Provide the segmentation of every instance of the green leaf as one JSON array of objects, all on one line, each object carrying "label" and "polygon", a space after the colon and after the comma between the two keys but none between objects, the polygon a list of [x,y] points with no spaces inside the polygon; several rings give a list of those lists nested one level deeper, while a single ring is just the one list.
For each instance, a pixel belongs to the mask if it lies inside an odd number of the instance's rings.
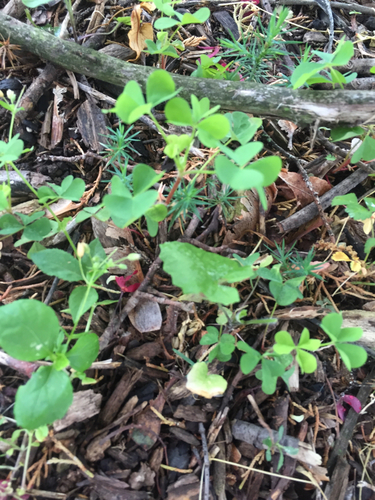
[{"label": "green leaf", "polygon": [[375,238],[370,238],[366,241],[364,249],[366,254],[368,254],[375,246]]},{"label": "green leaf", "polygon": [[0,167],[1,167],[8,163],[14,162],[19,159],[24,149],[24,144],[22,140],[18,139],[19,134],[15,134],[6,144],[4,141],[0,141]]},{"label": "green leaf", "polygon": [[224,305],[228,305],[239,301],[239,295],[236,289],[222,284],[233,278],[229,275],[236,271],[236,278],[238,282],[253,276],[254,272],[251,266],[245,267],[241,267],[239,263],[226,257],[211,253],[195,247],[193,245],[176,241],[167,243],[161,245],[161,250],[160,257],[164,264],[164,270],[169,273],[172,277],[173,284],[182,288],[184,294],[197,294],[206,297],[206,300],[220,303]]},{"label": "green leaf", "polygon": [[197,362],[188,373],[187,378],[186,388],[192,392],[208,399],[211,399],[212,397],[224,394],[227,388],[227,382],[222,376],[214,374],[208,374],[208,368],[205,362]]},{"label": "green leaf", "polygon": [[332,206],[345,205],[353,205],[351,204],[357,205],[358,201],[357,196],[353,193],[347,193],[349,194],[334,197],[331,203]]},{"label": "green leaf", "polygon": [[192,142],[192,137],[186,134],[182,134],[179,136],[172,134],[167,137],[167,144],[164,150],[165,153],[168,157],[173,159],[179,157],[182,152],[189,148]]},{"label": "green leaf", "polygon": [[242,146],[248,143],[253,137],[255,133],[262,124],[262,120],[259,118],[250,117],[246,114],[240,111],[236,111],[232,113],[227,113],[224,115],[228,120],[230,124],[230,137],[234,140],[238,141]]},{"label": "green leaf", "polygon": [[257,275],[264,279],[271,281],[276,281],[274,282],[282,283],[283,281],[280,269],[281,269],[281,264],[276,264],[278,265],[274,265],[271,269],[265,268],[261,268],[257,269]]},{"label": "green leaf", "polygon": [[99,299],[98,294],[96,290],[87,286],[77,286],[69,296],[69,308],[72,315],[73,322],[76,323],[83,314],[91,308]]},{"label": "green leaf", "polygon": [[83,180],[79,178],[74,179],[71,175],[65,178],[61,184],[61,188],[60,197],[66,200],[76,201],[80,201],[80,200],[84,193],[85,189],[85,184]]},{"label": "green leaf", "polygon": [[69,365],[69,361],[65,355],[64,353],[59,352],[54,355],[53,367],[58,371],[62,370],[68,367]]},{"label": "green leaf", "polygon": [[10,214],[4,214],[0,219],[0,234],[5,235],[10,235],[15,233],[23,229],[23,227],[24,227],[14,215]]},{"label": "green leaf", "polygon": [[73,282],[83,280],[78,261],[69,253],[59,249],[47,249],[36,253],[31,256],[32,261],[38,266],[40,270],[48,275],[57,277],[64,280]]},{"label": "green leaf", "polygon": [[146,86],[147,103],[152,105],[154,107],[162,102],[170,99],[180,91],[178,89],[177,93],[175,89],[175,84],[172,78],[168,72],[164,70],[154,70],[148,78]]},{"label": "green leaf", "polygon": [[180,97],[177,97],[168,101],[165,107],[165,115],[168,122],[180,126],[193,126],[193,120],[191,108],[186,100]]},{"label": "green leaf", "polygon": [[200,345],[211,345],[217,343],[219,338],[219,331],[214,327],[209,327],[211,326],[207,327],[207,334],[203,335],[203,336],[200,341]]},{"label": "green leaf", "polygon": [[0,335],[0,344],[6,353],[15,358],[24,361],[34,361],[44,359],[53,352],[59,332],[59,323],[53,309],[38,301],[25,299],[20,299],[9,304],[0,307],[0,322],[1,326]]},{"label": "green leaf", "polygon": [[351,159],[352,164],[356,163],[361,160],[364,161],[372,161],[375,157],[375,139],[368,135],[365,138],[362,143],[359,147],[354,153]]},{"label": "green leaf", "polygon": [[242,355],[240,361],[240,367],[242,372],[246,375],[250,373],[257,365],[261,358],[261,354],[244,342],[241,341],[237,343],[238,350],[239,349],[246,352]]},{"label": "green leaf", "polygon": [[57,233],[58,229],[58,224],[54,221],[50,221],[46,218],[42,218],[25,227],[23,233],[22,238],[15,243],[15,247],[18,247],[23,244],[32,241],[40,241],[46,237],[54,229]]},{"label": "green leaf", "polygon": [[352,42],[350,41],[346,41],[344,42],[339,44],[333,55],[334,55],[334,57],[332,61],[332,64],[336,66],[343,66],[349,63],[350,59],[353,57],[354,53],[354,46]]},{"label": "green leaf", "polygon": [[325,63],[303,62],[295,69],[291,77],[291,82],[294,90],[302,86],[313,76],[318,73],[325,68]]},{"label": "green leaf", "polygon": [[47,3],[46,0],[22,0],[22,2],[26,7],[31,8],[36,8]]},{"label": "green leaf", "polygon": [[298,348],[305,349],[305,350],[314,351],[318,350],[321,344],[320,340],[316,339],[310,339],[310,335],[308,329],[304,328],[301,334],[301,336],[298,344]]},{"label": "green leaf", "polygon": [[301,369],[301,374],[308,373],[313,373],[317,368],[317,361],[314,355],[313,355],[308,352],[301,349],[297,349],[296,359]]},{"label": "green leaf", "polygon": [[98,336],[92,332],[88,334],[84,334],[79,337],[77,341],[73,347],[66,355],[70,363],[70,366],[75,370],[79,372],[83,372],[89,368],[98,356],[99,348],[99,343]]},{"label": "green leaf", "polygon": [[225,137],[228,133],[230,129],[230,125],[228,120],[224,115],[216,114],[208,117],[202,120],[198,125],[199,131],[203,131],[207,132],[215,139],[219,140]]},{"label": "green leaf", "polygon": [[265,394],[273,394],[276,389],[277,379],[285,373],[285,367],[280,363],[278,361],[265,358],[262,358],[261,364],[262,368],[256,373],[256,377],[262,381],[262,389]]},{"label": "green leaf", "polygon": [[146,212],[146,216],[153,220],[153,221],[160,222],[164,220],[167,216],[168,212],[168,210],[166,206],[162,204],[158,204],[153,206]]},{"label": "green leaf", "polygon": [[283,283],[278,283],[273,281],[269,283],[269,287],[270,291],[278,304],[282,306],[286,306],[291,304],[298,298],[304,298],[300,291],[298,287],[303,281],[305,277],[299,277],[288,280]]},{"label": "green leaf", "polygon": [[106,195],[103,200],[104,205],[109,210],[114,223],[119,227],[126,227],[146,213],[154,204],[158,196],[158,192],[155,190],[150,190],[130,198],[113,195]]},{"label": "green leaf", "polygon": [[210,10],[206,7],[205,7],[198,9],[194,14],[186,13],[183,16],[181,22],[182,25],[193,24],[201,24],[205,22],[209,19],[210,15]]},{"label": "green leaf", "polygon": [[219,346],[221,352],[225,355],[229,355],[234,351],[235,347],[235,339],[232,335],[228,334],[223,334],[220,339]]},{"label": "green leaf", "polygon": [[354,127],[338,127],[331,130],[331,137],[333,142],[346,140],[350,138],[362,135],[364,133],[364,129],[362,127],[356,126]]},{"label": "green leaf", "polygon": [[157,19],[154,24],[155,29],[162,30],[166,30],[179,24],[181,24],[179,22],[173,19],[165,17],[160,17],[162,18]]},{"label": "green leaf", "polygon": [[292,351],[296,349],[296,346],[290,334],[286,331],[280,331],[276,333],[275,338],[276,343],[273,347],[274,351],[279,354],[288,354],[292,352]]},{"label": "green leaf", "polygon": [[51,424],[56,420],[64,417],[73,400],[73,389],[68,375],[63,371],[57,371],[51,366],[42,366],[34,373],[29,381],[18,389],[15,400],[14,412],[17,425],[28,430],[34,430],[42,426]]},{"label": "green leaf", "polygon": [[234,161],[241,167],[243,166],[255,157],[263,148],[263,143],[258,141],[252,142],[239,147],[235,150],[230,149],[230,148],[225,146],[221,146],[221,150],[230,158]]},{"label": "green leaf", "polygon": [[153,104],[146,104],[143,95],[142,91],[138,83],[134,81],[129,81],[125,87],[124,90],[117,100],[114,108],[108,111],[115,112],[122,121],[128,124],[133,123],[145,114],[148,114],[151,110]]},{"label": "green leaf", "polygon": [[215,161],[215,170],[220,181],[224,184],[228,185],[235,190],[244,190],[251,189],[255,187],[261,187],[263,184],[264,178],[262,174],[258,172],[253,172],[246,169],[242,169],[233,164],[230,160],[223,156],[218,156]]},{"label": "green leaf", "polygon": [[133,192],[135,196],[146,191],[149,189],[163,177],[163,174],[156,174],[154,170],[149,166],[145,164],[137,164],[133,171]]},{"label": "green leaf", "polygon": [[352,370],[354,368],[358,368],[362,366],[366,363],[367,359],[367,353],[363,347],[347,343],[336,343],[335,346],[348,370]]}]

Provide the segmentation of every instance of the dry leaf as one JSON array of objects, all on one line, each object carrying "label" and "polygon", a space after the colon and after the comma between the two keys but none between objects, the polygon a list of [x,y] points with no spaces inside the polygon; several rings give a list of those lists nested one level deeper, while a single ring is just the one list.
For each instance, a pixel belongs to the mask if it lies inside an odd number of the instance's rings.
[{"label": "dry leaf", "polygon": [[[298,206],[302,208],[313,202],[314,198],[306,184],[301,174],[293,172],[280,172],[279,177],[285,184],[286,186],[278,185],[279,191],[282,191],[286,199],[291,199],[296,198]],[[332,188],[329,183],[323,179],[315,177],[309,177],[309,179],[315,192],[320,196],[321,196]]]},{"label": "dry leaf", "polygon": [[153,29],[151,23],[141,23],[141,5],[136,5],[133,10],[131,16],[131,29],[128,35],[129,39],[129,46],[137,53],[136,59],[138,59],[143,49],[147,47],[145,40],[153,40]]},{"label": "dry leaf", "polygon": [[152,2],[142,2],[140,5],[140,7],[144,9],[151,14],[156,8],[155,4]]}]

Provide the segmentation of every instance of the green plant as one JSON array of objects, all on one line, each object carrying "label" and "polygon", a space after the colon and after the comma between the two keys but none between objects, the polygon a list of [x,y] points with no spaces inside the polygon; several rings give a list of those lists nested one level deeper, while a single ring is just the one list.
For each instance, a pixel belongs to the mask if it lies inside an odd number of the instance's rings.
[{"label": "green plant", "polygon": [[203,336],[200,342],[201,345],[209,345],[218,344],[209,352],[209,362],[213,361],[216,357],[220,361],[225,362],[230,360],[231,355],[235,349],[235,339],[232,335],[228,334],[222,334],[214,327],[209,326],[207,329],[207,334]]},{"label": "green plant", "polygon": [[313,271],[318,270],[322,263],[312,263],[315,256],[315,252],[313,248],[310,249],[306,256],[303,257],[299,252],[295,250],[295,242],[287,251],[285,247],[285,240],[283,240],[280,246],[276,243],[276,250],[272,250],[271,248],[267,247],[271,254],[281,265],[280,271],[282,275],[288,276],[289,278],[300,277],[306,277],[310,275],[320,280],[323,278]]},{"label": "green plant", "polygon": [[312,51],[312,53],[320,58],[322,62],[302,62],[294,71],[290,79],[294,90],[305,85],[311,85],[319,83],[330,83],[334,87],[337,83],[342,89],[344,84],[349,83],[357,77],[357,73],[349,73],[342,75],[335,67],[346,65],[354,55],[353,42],[341,40],[337,46],[336,50],[332,54],[318,51]]},{"label": "green plant", "polygon": [[240,79],[239,75],[232,76],[228,69],[234,63],[230,63],[223,67],[219,62],[222,58],[220,56],[211,58],[204,54],[202,54],[197,62],[197,69],[192,72],[191,76],[202,78],[225,80],[233,79],[238,80]]},{"label": "green plant", "polygon": [[173,195],[168,215],[171,216],[170,227],[172,227],[175,221],[180,217],[183,225],[189,213],[190,214],[195,214],[199,219],[200,217],[197,207],[207,205],[209,204],[205,197],[198,195],[205,188],[195,188],[195,182],[194,180],[183,186],[181,182]]},{"label": "green plant", "polygon": [[364,200],[366,207],[360,205],[356,196],[353,192],[349,194],[335,197],[332,201],[332,206],[342,205],[340,204],[346,205],[345,209],[349,216],[358,221],[363,221],[363,229],[366,234],[371,234],[372,237],[367,239],[365,245],[366,259],[365,257],[365,263],[371,250],[375,245],[374,223],[375,219],[375,198],[365,198]]},{"label": "green plant", "polygon": [[277,465],[276,472],[280,470],[284,462],[284,453],[287,453],[289,455],[297,455],[299,450],[296,448],[289,446],[285,446],[280,443],[283,438],[284,428],[281,424],[277,432],[277,439],[278,440],[274,441],[271,436],[263,440],[263,445],[267,446],[266,453],[266,461],[272,461],[272,455],[275,451],[279,453],[279,460]]},{"label": "green plant", "polygon": [[117,129],[108,128],[109,135],[107,137],[108,143],[102,143],[100,144],[106,148],[104,155],[107,160],[107,166],[117,164],[118,167],[126,172],[127,163],[130,158],[130,153],[138,153],[132,145],[132,142],[140,140],[136,138],[139,134],[138,132],[129,135],[133,128],[131,125],[126,131],[123,124],[119,123]]},{"label": "green plant", "polygon": [[[164,70],[165,66],[164,56],[167,56],[175,58],[179,57],[176,49],[180,50],[184,50],[184,45],[179,39],[173,40],[174,36],[181,27],[188,24],[200,24],[206,22],[210,15],[210,10],[206,7],[200,8],[193,14],[188,13],[182,14],[174,10],[173,5],[179,2],[174,2],[170,0],[155,0],[153,3],[158,10],[167,17],[161,17],[155,21],[154,25],[155,29],[162,30],[156,34],[157,39],[155,43],[153,40],[146,40],[147,49],[146,52],[156,55],[160,55],[161,62],[161,66]],[[170,36],[166,30],[177,27]]]},{"label": "green plant", "polygon": [[259,26],[256,31],[248,35],[246,38],[242,35],[238,42],[233,36],[232,40],[226,39],[220,41],[221,46],[227,50],[224,54],[225,57],[232,57],[237,67],[235,74],[240,74],[243,79],[252,81],[261,82],[265,77],[269,69],[269,62],[274,61],[287,54],[280,44],[289,43],[282,40],[281,33],[285,30],[285,26],[289,11],[287,8],[283,8],[278,15],[273,12],[266,29],[259,21]]}]

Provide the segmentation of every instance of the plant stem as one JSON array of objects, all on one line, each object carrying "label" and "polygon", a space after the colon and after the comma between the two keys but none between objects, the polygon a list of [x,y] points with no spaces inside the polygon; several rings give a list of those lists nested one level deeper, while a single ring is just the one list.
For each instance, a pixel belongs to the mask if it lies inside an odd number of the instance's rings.
[{"label": "plant stem", "polygon": [[171,190],[168,195],[167,199],[166,200],[166,205],[168,206],[170,203],[172,198],[180,183],[182,178],[183,177],[179,176],[178,177],[175,182]]}]

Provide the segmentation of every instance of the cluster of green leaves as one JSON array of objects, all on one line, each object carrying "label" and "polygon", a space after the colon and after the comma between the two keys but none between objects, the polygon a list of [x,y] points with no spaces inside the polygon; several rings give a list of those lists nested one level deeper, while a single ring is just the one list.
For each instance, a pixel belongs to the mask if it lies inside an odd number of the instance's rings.
[{"label": "cluster of green leaves", "polygon": [[[224,115],[217,113],[219,106],[210,109],[210,103],[208,98],[198,99],[192,94],[190,105],[185,99],[175,96],[177,92],[172,77],[166,72],[162,70],[155,70],[148,79],[146,87],[146,100],[138,83],[133,81],[128,83],[111,111],[115,111],[121,120],[128,124],[134,123],[142,114],[148,114],[160,131],[166,142],[164,150],[165,154],[174,161],[178,170],[180,177],[184,176],[189,151],[196,137],[207,147],[214,148],[218,147],[223,154],[218,156],[215,161],[215,169],[204,173],[216,174],[220,181],[235,190],[256,189],[264,208],[266,204],[264,189],[275,181],[281,169],[281,159],[276,156],[268,156],[252,162],[254,158],[263,148],[263,142],[250,142],[262,122],[256,118],[250,118],[242,112],[228,113]],[[165,113],[167,122],[179,126],[185,126],[193,128],[191,134],[171,135],[166,135],[152,115],[152,108],[166,100]],[[241,145],[235,149],[230,149],[229,144],[235,142]]]},{"label": "cluster of green leaves", "polygon": [[363,365],[367,359],[367,353],[362,347],[351,344],[361,338],[363,333],[361,328],[341,328],[342,322],[342,315],[335,313],[325,316],[320,326],[330,338],[330,342],[322,344],[319,339],[311,339],[309,332],[306,328],[302,331],[299,341],[296,345],[288,331],[280,331],[276,333],[274,346],[262,355],[242,340],[237,342],[234,336],[227,333],[220,333],[215,327],[207,326],[207,333],[200,339],[200,344],[215,346],[210,351],[208,360],[210,362],[216,359],[223,362],[229,361],[236,347],[243,352],[240,359],[240,368],[244,374],[248,374],[258,367],[255,375],[262,383],[262,390],[267,394],[274,394],[279,376],[288,386],[288,381],[294,370],[292,365],[294,357],[302,373],[313,373],[317,368],[317,362],[315,357],[312,353],[323,347],[334,346],[340,354],[344,363],[349,370]]},{"label": "cluster of green leaves", "polygon": [[320,58],[322,62],[313,62],[309,61],[303,62],[295,69],[291,77],[291,81],[294,90],[305,85],[311,85],[319,83],[330,83],[334,87],[337,83],[342,89],[344,84],[349,83],[357,77],[357,73],[349,73],[342,75],[335,67],[343,66],[349,63],[354,54],[353,42],[341,40],[337,46],[336,50],[332,54],[319,51],[312,51],[312,53]]},{"label": "cluster of green leaves", "polygon": [[202,78],[214,79],[221,80],[231,80],[238,81],[240,78],[238,72],[229,72],[228,70],[233,63],[232,62],[223,67],[219,62],[221,60],[221,56],[217,56],[211,58],[204,54],[202,54],[197,62],[197,69],[192,72],[191,76]]},{"label": "cluster of green leaves", "polygon": [[226,39],[220,41],[221,46],[227,50],[223,56],[232,58],[236,66],[236,71],[228,76],[231,80],[237,75],[246,80],[260,82],[264,80],[269,70],[269,62],[276,61],[288,53],[281,46],[281,44],[290,43],[282,40],[281,36],[282,32],[286,32],[286,21],[289,14],[289,9],[284,8],[278,13],[273,12],[266,29],[259,20],[258,24],[259,26],[255,32],[251,33],[245,37],[243,34],[238,42],[232,35],[232,40]]},{"label": "cluster of green leaves", "polygon": [[[210,15],[210,10],[206,7],[200,8],[193,14],[188,13],[182,14],[175,10],[173,7],[174,2],[170,0],[155,0],[153,2],[155,6],[165,17],[161,17],[155,21],[154,25],[155,29],[160,30],[156,36],[156,43],[152,40],[146,40],[147,50],[148,53],[163,56],[167,56],[175,58],[180,57],[176,49],[180,50],[184,50],[184,45],[179,39],[173,40],[175,33],[183,26],[189,24],[201,24],[207,21]],[[169,37],[167,30],[172,28],[175,28],[174,32]]]}]

